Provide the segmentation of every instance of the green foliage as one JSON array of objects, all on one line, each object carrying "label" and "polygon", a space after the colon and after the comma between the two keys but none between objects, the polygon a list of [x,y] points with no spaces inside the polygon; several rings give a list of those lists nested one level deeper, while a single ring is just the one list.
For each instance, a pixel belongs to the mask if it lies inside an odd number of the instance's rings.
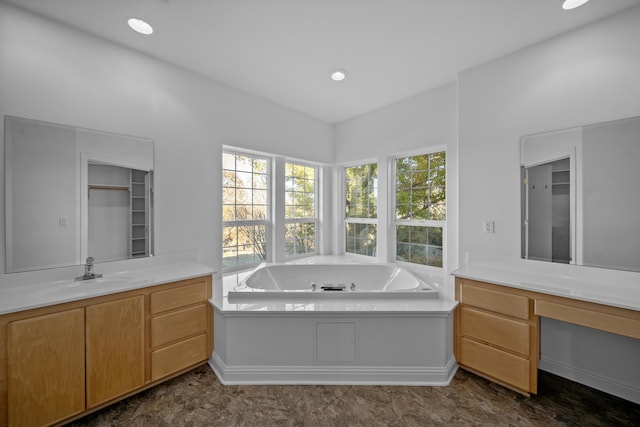
[{"label": "green foliage", "polygon": [[377,186],[378,178],[377,163],[368,164],[345,168],[345,201],[346,210],[345,214],[347,218],[377,218]]},{"label": "green foliage", "polygon": [[444,220],[446,211],[446,152],[428,154],[401,158],[396,159],[396,219],[429,220]]},{"label": "green foliage", "polygon": [[370,256],[376,256],[377,234],[377,228],[375,224],[351,223],[347,223],[345,230],[346,239],[345,246],[345,250],[346,252]]},{"label": "green foliage", "polygon": [[285,168],[285,218],[289,219],[304,218],[316,218],[315,200],[316,196],[316,183],[315,179],[316,171],[315,167],[308,166],[290,163],[286,163]]},{"label": "green foliage", "polygon": [[[396,219],[426,221],[424,220],[444,221],[446,213],[446,152],[428,154],[401,158],[396,159]],[[396,229],[397,244],[396,251],[396,259],[403,261],[442,268],[443,258],[442,228],[422,225],[398,225]]]},{"label": "green foliage", "polygon": [[397,252],[396,259],[407,262],[438,267],[442,267],[442,227],[436,227],[417,226],[403,225],[398,225],[396,230],[397,236]]},{"label": "green foliage", "polygon": [[285,253],[288,257],[314,252],[315,248],[316,188],[316,167],[292,163],[285,163],[285,219],[309,219],[314,221],[285,224]]}]

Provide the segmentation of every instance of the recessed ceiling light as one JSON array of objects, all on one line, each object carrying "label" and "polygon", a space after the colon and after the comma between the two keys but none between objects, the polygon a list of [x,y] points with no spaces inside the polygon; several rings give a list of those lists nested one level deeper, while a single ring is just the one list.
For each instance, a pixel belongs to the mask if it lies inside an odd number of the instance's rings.
[{"label": "recessed ceiling light", "polygon": [[145,35],[149,35],[153,33],[153,29],[151,25],[145,21],[141,19],[137,18],[131,18],[127,21],[130,28],[139,33]]},{"label": "recessed ceiling light", "polygon": [[347,75],[346,71],[345,70],[337,69],[335,70],[333,70],[330,74],[331,79],[335,81],[341,81],[345,79]]},{"label": "recessed ceiling light", "polygon": [[568,10],[576,8],[583,5],[584,4],[590,0],[565,0],[562,6],[564,10]]}]

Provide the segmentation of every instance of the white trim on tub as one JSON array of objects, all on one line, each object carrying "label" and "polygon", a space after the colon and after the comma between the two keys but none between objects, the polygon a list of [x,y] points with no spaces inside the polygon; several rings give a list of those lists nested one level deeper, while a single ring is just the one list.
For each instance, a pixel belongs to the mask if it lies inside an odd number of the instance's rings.
[{"label": "white trim on tub", "polygon": [[209,364],[219,380],[224,385],[260,385],[269,384],[292,385],[389,385],[412,386],[445,386],[449,385],[458,368],[455,358],[451,357],[445,365],[432,367],[428,366],[402,367],[376,366],[369,367],[357,366],[291,366],[248,366],[239,367],[227,366],[215,351],[209,360]]}]

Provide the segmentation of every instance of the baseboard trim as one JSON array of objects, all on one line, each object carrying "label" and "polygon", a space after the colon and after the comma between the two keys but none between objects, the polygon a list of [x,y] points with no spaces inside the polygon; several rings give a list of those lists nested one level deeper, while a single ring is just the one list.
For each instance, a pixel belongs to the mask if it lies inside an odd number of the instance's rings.
[{"label": "baseboard trim", "polygon": [[448,386],[459,367],[453,356],[443,367],[409,367],[322,365],[300,366],[227,366],[214,351],[208,363],[221,383],[225,385],[283,385],[287,384],[294,385],[397,385],[420,386]]},{"label": "baseboard trim", "polygon": [[627,384],[623,383],[618,380],[602,376],[598,374],[557,361],[544,357],[539,360],[539,369],[574,381],[635,403],[640,404],[640,388]]}]

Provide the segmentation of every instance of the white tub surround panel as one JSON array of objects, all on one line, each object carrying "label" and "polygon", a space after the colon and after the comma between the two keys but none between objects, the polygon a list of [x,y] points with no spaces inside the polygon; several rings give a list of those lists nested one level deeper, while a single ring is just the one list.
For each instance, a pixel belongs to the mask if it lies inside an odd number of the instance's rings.
[{"label": "white tub surround panel", "polygon": [[230,304],[225,297],[222,306],[214,305],[214,317],[215,351],[209,363],[223,384],[370,384],[447,385],[457,370],[457,364],[453,355],[453,312],[456,301],[394,299],[382,302],[359,300],[339,301],[334,298],[311,303],[302,301],[271,301],[261,304]]}]

